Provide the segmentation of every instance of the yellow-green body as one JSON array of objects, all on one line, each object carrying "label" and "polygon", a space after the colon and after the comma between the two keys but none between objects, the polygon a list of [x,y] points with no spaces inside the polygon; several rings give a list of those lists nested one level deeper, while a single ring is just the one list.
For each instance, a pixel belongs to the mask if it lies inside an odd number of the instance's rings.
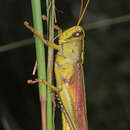
[{"label": "yellow-green body", "polygon": [[[59,44],[61,45],[61,49],[57,52],[55,64],[55,71],[57,86],[57,87],[62,90],[59,93],[60,99],[61,99],[64,106],[73,124],[73,129],[75,130],[79,130],[79,128],[76,117],[75,112],[74,106],[74,102],[72,98],[72,94],[70,91],[70,87],[69,82],[71,78],[74,73],[74,65],[76,62],[83,63],[84,45],[84,38],[85,34],[83,28],[79,26],[75,26],[71,28],[70,28],[62,33],[60,37],[59,38]],[[62,120],[63,130],[70,130],[69,121],[67,121],[63,113],[62,114]],[[82,32],[82,35],[80,36],[74,36],[76,32]]]}]

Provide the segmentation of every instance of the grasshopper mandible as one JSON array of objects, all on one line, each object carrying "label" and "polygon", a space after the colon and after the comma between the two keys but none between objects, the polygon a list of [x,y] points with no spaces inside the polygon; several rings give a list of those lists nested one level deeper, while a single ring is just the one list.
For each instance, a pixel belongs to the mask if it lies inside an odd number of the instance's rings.
[{"label": "grasshopper mandible", "polygon": [[24,25],[29,29],[47,45],[57,50],[55,65],[55,71],[57,87],[54,86],[50,84],[46,81],[41,79],[36,79],[35,81],[29,80],[28,83],[31,83],[42,82],[53,89],[55,91],[56,91],[62,105],[62,118],[63,130],[88,130],[87,114],[86,103],[85,88],[83,72],[83,68],[82,66],[84,58],[84,41],[85,33],[82,27],[80,26],[79,25],[85,13],[87,7],[90,0],[88,0],[82,14],[79,18],[77,25],[70,28],[62,32],[60,28],[55,25],[55,29],[60,30],[59,40],[59,44],[58,45],[49,41],[46,40],[42,37],[30,26],[28,22],[24,22]]}]

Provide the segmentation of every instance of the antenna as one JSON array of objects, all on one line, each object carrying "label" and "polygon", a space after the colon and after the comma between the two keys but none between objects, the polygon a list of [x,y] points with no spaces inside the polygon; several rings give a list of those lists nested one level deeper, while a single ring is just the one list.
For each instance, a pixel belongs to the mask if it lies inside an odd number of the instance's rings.
[{"label": "antenna", "polygon": [[81,16],[83,7],[83,0],[81,0],[81,5],[80,10],[80,14],[78,20]]},{"label": "antenna", "polygon": [[79,24],[80,24],[83,17],[87,8],[90,1],[91,0],[87,0],[86,4],[81,16],[80,17],[77,23],[77,26],[79,26]]}]

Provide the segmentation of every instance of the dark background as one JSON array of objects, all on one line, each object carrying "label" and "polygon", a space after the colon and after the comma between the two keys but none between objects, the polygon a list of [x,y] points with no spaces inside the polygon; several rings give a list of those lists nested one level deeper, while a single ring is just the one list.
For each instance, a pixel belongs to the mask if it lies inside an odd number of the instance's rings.
[{"label": "dark background", "polygon": [[[130,10],[130,0],[92,0],[87,10],[87,15],[84,16],[84,19],[81,25],[85,28],[87,40],[85,38],[85,59],[84,68],[85,76],[87,99],[89,130],[130,130],[130,126],[129,122],[130,116],[130,103],[129,105],[130,98],[129,94],[130,86],[130,50],[130,25],[129,27],[130,22],[125,22],[118,24],[96,27],[98,28],[86,30],[88,25],[106,19],[110,19],[121,16],[129,14]],[[40,107],[38,93],[38,89],[35,87],[31,87],[26,84],[26,80],[30,78],[33,68],[35,61],[35,51],[34,44],[28,46],[0,53],[0,130],[41,130],[40,111]],[[31,0],[0,0],[0,46],[8,44],[13,42],[23,40],[32,37],[32,33],[25,28],[23,24],[24,20],[28,20],[32,24]],[[80,5],[80,0],[56,0],[56,11],[58,23],[57,23],[61,28],[66,29],[76,24],[79,15]],[[57,127],[60,124],[56,124]],[[45,9],[43,11],[45,14]],[[44,5],[41,6],[44,8]],[[46,23],[45,26],[46,29]]]}]

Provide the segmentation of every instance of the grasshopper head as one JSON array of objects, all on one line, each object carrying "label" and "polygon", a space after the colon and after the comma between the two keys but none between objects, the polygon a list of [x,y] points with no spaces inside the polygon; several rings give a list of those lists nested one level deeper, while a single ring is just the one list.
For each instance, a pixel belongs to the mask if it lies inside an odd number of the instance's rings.
[{"label": "grasshopper head", "polygon": [[85,33],[82,27],[80,26],[74,26],[66,30],[60,35],[59,39],[59,43],[61,44],[65,42],[67,42],[73,39],[83,39],[85,37]]},{"label": "grasshopper head", "polygon": [[60,35],[59,40],[59,44],[62,45],[62,50],[59,51],[61,51],[60,54],[61,54],[65,57],[68,58],[72,57],[70,58],[75,61],[79,60],[79,61],[81,60],[83,64],[84,47],[84,41],[85,33],[82,27],[80,26],[74,26],[66,30]]},{"label": "grasshopper head", "polygon": [[[82,10],[82,6],[81,6],[80,15],[76,26],[74,26],[68,29],[62,33],[61,34],[59,38],[59,44],[63,44],[64,42],[68,42],[69,40],[76,39],[80,40],[81,38],[81,40],[85,37],[85,33],[82,27],[80,26],[79,26],[82,20],[88,5],[90,1],[91,0],[87,0],[85,7],[83,11],[83,13]],[[81,11],[82,13],[81,15]],[[83,6],[83,3],[82,4]]]}]

